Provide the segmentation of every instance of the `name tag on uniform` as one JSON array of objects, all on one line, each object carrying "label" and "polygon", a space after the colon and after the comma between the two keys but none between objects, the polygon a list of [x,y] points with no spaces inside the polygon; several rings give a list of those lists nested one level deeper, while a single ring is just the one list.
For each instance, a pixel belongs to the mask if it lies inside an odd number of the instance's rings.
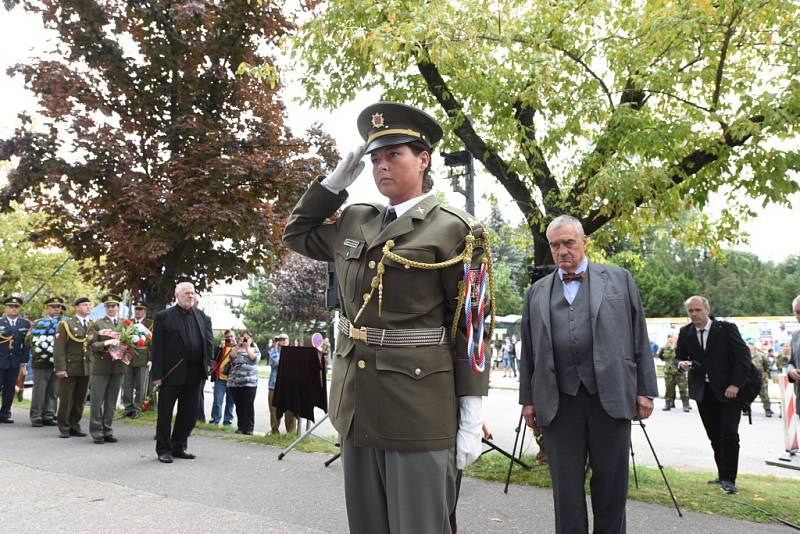
[{"label": "name tag on uniform", "polygon": [[344,246],[351,248],[356,248],[362,242],[352,239],[348,238],[344,240]]}]

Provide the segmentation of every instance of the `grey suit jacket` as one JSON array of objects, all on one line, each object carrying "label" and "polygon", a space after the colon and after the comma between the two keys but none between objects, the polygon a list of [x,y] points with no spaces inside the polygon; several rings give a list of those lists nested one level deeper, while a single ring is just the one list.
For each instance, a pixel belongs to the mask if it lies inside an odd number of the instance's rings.
[{"label": "grey suit jacket", "polygon": [[[790,344],[791,346],[791,355],[790,360],[787,366],[787,369],[800,369],[800,330],[793,332]],[[800,401],[800,382],[795,382],[795,396],[796,402]]]},{"label": "grey suit jacket", "polygon": [[[593,339],[593,358],[599,398],[604,409],[612,417],[618,419],[632,419],[636,411],[636,395],[656,397],[658,393],[654,362],[651,354],[644,315],[638,291],[629,272],[618,267],[589,263],[591,323]],[[558,273],[556,272],[536,282],[527,293],[521,327],[522,349],[519,404],[533,404],[536,410],[537,421],[540,426],[548,426],[558,411],[559,397],[552,342],[550,316],[550,294]]]}]

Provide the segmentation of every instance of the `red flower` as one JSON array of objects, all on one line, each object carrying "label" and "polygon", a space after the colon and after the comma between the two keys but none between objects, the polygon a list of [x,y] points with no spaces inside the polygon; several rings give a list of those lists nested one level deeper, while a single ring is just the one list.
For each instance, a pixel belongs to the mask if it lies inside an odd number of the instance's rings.
[{"label": "red flower", "polygon": [[141,348],[142,347],[144,347],[146,342],[145,341],[143,338],[139,338],[137,342],[137,346]]},{"label": "red flower", "polygon": [[125,327],[131,326],[132,322],[131,320],[127,319],[123,319],[122,322]]}]

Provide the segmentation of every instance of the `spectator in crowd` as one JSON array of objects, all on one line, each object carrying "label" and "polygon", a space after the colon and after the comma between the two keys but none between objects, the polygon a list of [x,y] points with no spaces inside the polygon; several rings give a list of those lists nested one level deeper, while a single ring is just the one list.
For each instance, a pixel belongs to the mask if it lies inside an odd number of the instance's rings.
[{"label": "spectator in crowd", "polygon": [[500,369],[503,365],[503,355],[502,346],[500,341],[495,341],[491,343],[492,354],[493,354],[494,369]]},{"label": "spectator in crowd", "polygon": [[779,374],[783,372],[784,369],[788,364],[791,358],[791,354],[792,348],[791,343],[784,343],[781,347],[780,351],[775,359],[775,365]]},{"label": "spectator in crowd", "polygon": [[282,333],[275,338],[273,346],[269,353],[269,362],[271,370],[268,385],[269,392],[268,399],[270,414],[270,426],[272,434],[278,434],[281,420],[284,417],[284,425],[287,433],[293,433],[296,429],[296,416],[290,411],[284,412],[279,412],[273,405],[274,392],[277,382],[281,348],[290,344],[288,334]]},{"label": "spectator in crowd", "polygon": [[513,368],[515,375],[513,376],[517,377],[517,370],[519,369],[521,354],[521,350],[522,344],[520,339],[518,339],[516,335],[512,335],[512,345],[514,349],[514,358],[512,362]]},{"label": "spectator in crowd", "polygon": [[242,334],[240,343],[229,352],[230,368],[228,374],[227,387],[234,401],[237,417],[237,433],[249,435],[253,435],[254,423],[254,404],[258,381],[258,372],[257,363],[260,358],[260,353],[254,344],[252,335],[249,331]]},{"label": "spectator in crowd", "polygon": [[733,494],[739,493],[735,485],[738,470],[739,442],[738,428],[741,415],[742,403],[736,398],[745,382],[750,364],[750,353],[735,324],[715,319],[710,313],[710,304],[704,296],[692,296],[684,302],[690,323],[680,329],[676,350],[676,356],[680,369],[689,372],[688,379],[690,396],[697,403],[703,425],[713,448],[718,477],[708,483],[719,484],[724,493]]},{"label": "spectator in crowd", "polygon": [[[512,342],[510,337],[506,336],[503,343],[503,362],[504,374],[503,376],[508,378],[512,377],[512,359],[516,360],[515,359],[514,350],[514,346]],[[516,376],[516,371],[514,368],[514,372],[513,376]]]},{"label": "spectator in crowd", "polygon": [[664,363],[665,395],[664,393],[665,405],[662,411],[668,411],[675,407],[675,389],[678,388],[683,406],[683,412],[688,412],[691,410],[688,391],[688,381],[687,373],[680,371],[677,367],[675,348],[677,339],[671,333],[667,338],[665,345],[658,350],[657,355]]},{"label": "spectator in crowd", "polygon": [[[213,400],[210,424],[214,425],[218,425],[222,419],[223,426],[231,426],[233,420],[234,402],[233,397],[227,387],[231,353],[236,346],[236,336],[233,330],[228,329],[224,331],[222,341],[213,364],[211,379],[214,384],[213,391]],[[224,403],[224,416],[223,413],[223,401]]]},{"label": "spectator in crowd", "polygon": [[[787,367],[788,377],[790,381],[795,383],[795,395],[796,403],[800,397],[800,329],[792,333],[790,344],[790,358]],[[794,314],[798,322],[800,322],[800,294],[793,299],[792,308]]]}]

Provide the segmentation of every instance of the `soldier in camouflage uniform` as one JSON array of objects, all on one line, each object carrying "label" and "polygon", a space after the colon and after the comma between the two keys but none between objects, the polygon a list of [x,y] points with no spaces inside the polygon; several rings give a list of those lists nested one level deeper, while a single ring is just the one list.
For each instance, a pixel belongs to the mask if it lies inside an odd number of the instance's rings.
[{"label": "soldier in camouflage uniform", "polygon": [[788,342],[783,344],[780,352],[776,355],[775,359],[775,363],[779,374],[784,373],[784,369],[788,364],[791,358],[791,344]]},{"label": "soldier in camouflage uniform", "polygon": [[762,372],[762,380],[761,389],[759,395],[763,405],[766,417],[772,417],[773,413],[771,409],[771,405],[768,392],[769,376],[770,363],[765,352],[755,347],[755,346],[752,342],[748,341],[747,345],[750,351],[753,364]]},{"label": "soldier in camouflage uniform", "polygon": [[677,340],[674,335],[669,335],[666,344],[658,350],[657,355],[664,363],[665,395],[665,405],[662,411],[668,411],[675,406],[675,388],[678,388],[682,402],[684,412],[689,412],[691,408],[689,400],[687,374],[679,370],[675,363],[675,348]]}]

